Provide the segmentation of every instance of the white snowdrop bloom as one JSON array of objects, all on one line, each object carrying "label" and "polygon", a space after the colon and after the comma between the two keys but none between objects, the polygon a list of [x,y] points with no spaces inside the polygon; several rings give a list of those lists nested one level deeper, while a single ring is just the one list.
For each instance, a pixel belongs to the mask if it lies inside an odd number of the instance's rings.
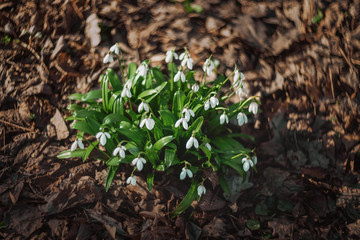
[{"label": "white snowdrop bloom", "polygon": [[210,152],[212,149],[211,145],[208,143],[207,144],[206,142],[205,147],[209,149]]},{"label": "white snowdrop bloom", "polygon": [[257,114],[258,110],[258,104],[256,102],[252,102],[249,106],[249,112],[252,112],[253,114]]},{"label": "white snowdrop bloom", "polygon": [[251,160],[247,158],[243,158],[242,161],[243,166],[243,170],[246,172],[251,168],[249,167],[253,167],[254,165],[252,161],[253,160]]},{"label": "white snowdrop bloom", "polygon": [[103,62],[104,64],[111,63],[114,61],[113,57],[108,53],[107,53],[103,60]]},{"label": "white snowdrop bloom", "polygon": [[144,112],[149,112],[150,111],[149,106],[146,102],[141,102],[138,107],[138,111],[139,113],[143,111],[144,110],[146,111]]},{"label": "white snowdrop bloom", "polygon": [[240,100],[243,100],[243,96],[247,96],[247,92],[245,88],[243,87],[241,87],[236,90],[236,94],[240,97]]},{"label": "white snowdrop bloom", "polygon": [[215,108],[218,104],[219,106],[219,101],[216,97],[212,96],[210,99],[210,104],[212,108]]},{"label": "white snowdrop bloom", "polygon": [[152,130],[155,124],[155,121],[153,119],[149,118],[145,118],[141,121],[140,126],[140,128],[143,128],[144,124],[148,130]]},{"label": "white snowdrop bloom", "polygon": [[244,74],[237,69],[235,71],[234,78],[233,87],[235,87],[235,88],[242,85],[243,80],[245,80],[245,78]]},{"label": "white snowdrop bloom", "polygon": [[199,90],[199,85],[198,84],[194,84],[192,87],[192,89],[194,92],[198,92]]},{"label": "white snowdrop bloom", "polygon": [[203,185],[199,185],[201,186],[198,186],[197,191],[199,196],[201,197],[201,195],[206,193],[206,189]]},{"label": "white snowdrop bloom", "polygon": [[184,108],[182,112],[182,114],[186,115],[185,116],[185,120],[188,122],[190,120],[190,116],[195,117],[195,116],[194,112],[190,109],[186,108]]},{"label": "white snowdrop bloom", "polygon": [[174,78],[174,82],[178,82],[180,79],[184,84],[186,80],[184,73],[182,71],[178,71]]},{"label": "white snowdrop bloom", "polygon": [[132,165],[135,166],[136,164],[136,168],[140,171],[143,169],[143,165],[147,162],[146,161],[145,159],[141,157],[138,157],[132,160]]},{"label": "white snowdrop bloom", "polygon": [[181,54],[179,58],[182,61],[181,64],[184,68],[185,64],[188,68],[188,69],[192,70],[193,66],[193,61],[189,54],[186,52],[185,52]]},{"label": "white snowdrop bloom", "polygon": [[212,60],[208,59],[207,58],[203,66],[203,71],[206,72],[207,75],[211,75],[214,68],[215,68],[214,63]]},{"label": "white snowdrop bloom", "polygon": [[113,154],[113,156],[115,156],[119,154],[119,155],[121,158],[125,158],[125,151],[127,150],[125,146],[123,146],[119,145],[118,147],[114,149]]},{"label": "white snowdrop bloom", "polygon": [[121,93],[121,97],[124,98],[125,96],[129,98],[133,97],[132,96],[131,90],[125,86],[124,87]]},{"label": "white snowdrop bloom", "polygon": [[206,100],[208,101],[205,101],[204,106],[204,110],[207,111],[210,107],[210,100]]},{"label": "white snowdrop bloom", "polygon": [[148,65],[144,62],[142,62],[136,71],[136,73],[135,82],[139,77],[143,77],[144,79],[143,83],[142,81],[143,86],[145,83],[146,77],[148,70]]},{"label": "white snowdrop bloom", "polygon": [[120,53],[120,49],[118,45],[116,44],[114,44],[110,49],[110,51],[116,54],[117,55],[121,54]]},{"label": "white snowdrop bloom", "polygon": [[248,119],[246,115],[247,114],[245,114],[241,112],[237,115],[237,118],[239,126],[243,126],[241,125],[248,123]]},{"label": "white snowdrop bloom", "polygon": [[193,136],[191,137],[190,137],[186,144],[186,149],[189,149],[193,146],[196,148],[200,147],[199,146],[198,140]]},{"label": "white snowdrop bloom", "polygon": [[187,174],[189,178],[192,178],[193,176],[193,172],[192,174],[191,170],[188,169],[184,167],[183,169],[182,167],[182,172],[180,174],[180,180],[184,180],[186,176]]},{"label": "white snowdrop bloom", "polygon": [[220,124],[224,124],[225,122],[228,123],[229,123],[229,118],[228,117],[224,112],[220,117]]},{"label": "white snowdrop bloom", "polygon": [[82,142],[82,139],[78,138],[80,139],[76,139],[72,144],[71,147],[71,151],[73,151],[77,149],[78,146],[80,149],[84,149],[84,146]]},{"label": "white snowdrop bloom", "polygon": [[175,128],[178,128],[181,123],[182,123],[184,129],[187,130],[188,128],[188,124],[185,118],[180,118],[175,124]]},{"label": "white snowdrop bloom", "polygon": [[133,185],[134,187],[136,184],[136,180],[138,179],[134,176],[130,176],[127,180],[126,183],[129,184]]},{"label": "white snowdrop bloom", "polygon": [[104,146],[105,146],[106,142],[107,142],[107,138],[110,139],[111,137],[109,133],[107,132],[99,132],[96,134],[96,138],[99,139],[100,139],[100,144]]},{"label": "white snowdrop bloom", "polygon": [[165,62],[168,63],[172,61],[172,57],[174,59],[178,59],[178,57],[177,53],[173,50],[170,50],[166,52],[166,55]]}]

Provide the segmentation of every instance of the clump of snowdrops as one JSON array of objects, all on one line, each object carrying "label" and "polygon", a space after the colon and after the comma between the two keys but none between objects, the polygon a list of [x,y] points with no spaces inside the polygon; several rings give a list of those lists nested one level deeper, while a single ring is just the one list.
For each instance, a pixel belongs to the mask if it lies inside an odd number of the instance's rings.
[{"label": "clump of snowdrops", "polygon": [[[72,122],[71,127],[77,130],[77,136],[70,149],[59,154],[58,158],[82,157],[84,162],[95,149],[102,154],[96,158],[104,161],[109,168],[104,188],[108,190],[121,164],[132,166],[132,172],[126,172],[127,178],[126,183],[136,186],[139,174],[145,176],[148,188],[151,192],[155,175],[163,172],[176,175],[189,186],[188,193],[175,211],[176,215],[185,210],[197,196],[199,198],[206,193],[205,183],[211,169],[216,172],[220,185],[226,194],[230,193],[225,177],[228,167],[232,168],[244,178],[252,166],[256,171],[257,158],[253,150],[243,146],[240,141],[244,134],[234,133],[229,126],[233,121],[240,126],[248,123],[248,115],[257,114],[259,101],[254,96],[248,97],[244,87],[245,75],[236,68],[227,78],[219,73],[214,81],[207,81],[207,77],[215,73],[215,64],[211,56],[205,60],[200,73],[202,79],[195,79],[194,62],[186,48],[179,56],[174,49],[167,52],[165,60],[168,69],[163,71],[158,67],[150,68],[148,59],[137,66],[132,62],[125,68],[123,55],[116,43],[102,60],[105,65],[118,59],[120,66],[119,75],[110,68],[101,77],[101,89],[91,91],[85,94],[74,93],[68,98],[74,101],[68,107],[72,114],[66,119]],[[235,94],[239,96],[240,100],[237,104],[226,104],[225,101]]]}]

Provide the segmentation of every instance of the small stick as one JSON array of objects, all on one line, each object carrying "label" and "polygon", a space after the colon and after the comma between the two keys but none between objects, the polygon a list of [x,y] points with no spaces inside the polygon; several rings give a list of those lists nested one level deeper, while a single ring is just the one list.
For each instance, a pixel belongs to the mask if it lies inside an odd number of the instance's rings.
[{"label": "small stick", "polygon": [[21,129],[22,130],[30,132],[37,132],[28,128],[24,127],[18,125],[7,121],[2,119],[0,119],[0,122],[14,127],[17,128]]},{"label": "small stick", "polygon": [[20,45],[25,48],[27,49],[34,54],[34,55],[40,62],[43,67],[47,73],[48,75],[49,73],[49,71],[45,64],[42,60],[38,53],[32,48],[30,46],[23,42],[20,42]]}]

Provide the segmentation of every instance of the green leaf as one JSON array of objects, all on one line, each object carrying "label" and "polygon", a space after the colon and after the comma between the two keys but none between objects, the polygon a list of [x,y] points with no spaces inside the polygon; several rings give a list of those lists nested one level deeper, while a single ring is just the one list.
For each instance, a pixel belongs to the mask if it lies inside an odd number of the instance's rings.
[{"label": "green leaf", "polygon": [[115,167],[111,166],[110,168],[109,166],[109,169],[106,180],[105,184],[105,188],[106,192],[108,191],[110,187],[114,177],[118,168],[119,167]]},{"label": "green leaf", "polygon": [[193,179],[189,190],[188,191],[188,192],[184,198],[179,204],[176,208],[173,213],[175,216],[178,215],[187,209],[196,198],[197,194],[197,190],[198,182],[196,179]]},{"label": "green leaf", "polygon": [[258,220],[253,219],[249,219],[246,224],[246,225],[249,229],[253,231],[261,229],[260,228],[260,224]]},{"label": "green leaf", "polygon": [[69,150],[67,150],[62,152],[57,155],[57,158],[61,159],[65,159],[75,157],[82,157],[84,154],[86,150],[87,149],[77,149],[73,151]]},{"label": "green leaf", "polygon": [[242,164],[240,164],[234,160],[223,161],[224,164],[229,166],[234,169],[237,173],[243,177],[244,180],[246,176],[246,174],[242,167]]},{"label": "green leaf", "polygon": [[166,109],[165,110],[161,110],[159,111],[160,117],[165,127],[166,126],[173,126],[175,124],[176,120],[175,116],[172,114],[170,110]]},{"label": "green leaf", "polygon": [[76,104],[70,104],[67,106],[67,110],[72,111],[76,111],[84,109],[80,106],[81,105]]},{"label": "green leaf", "polygon": [[197,118],[190,127],[189,126],[188,132],[191,133],[194,131],[195,133],[199,132],[202,126],[204,119],[204,117],[202,116],[198,118]]},{"label": "green leaf", "polygon": [[133,128],[131,124],[127,122],[121,122],[120,124],[120,128],[116,128],[117,131],[124,136],[131,140],[135,142],[137,146],[141,148],[142,147],[144,146],[145,135],[140,131],[136,128]]},{"label": "green leaf", "polygon": [[127,75],[128,79],[135,75],[137,67],[137,66],[136,64],[132,62],[132,64],[131,62],[128,66],[128,73]]},{"label": "green leaf", "polygon": [[151,172],[147,175],[147,185],[150,192],[152,191],[153,184],[154,178],[154,174],[155,173]]},{"label": "green leaf", "polygon": [[201,144],[200,148],[204,153],[208,159],[209,161],[211,158],[211,152],[206,146],[202,145]]},{"label": "green leaf", "polygon": [[81,99],[82,102],[91,102],[97,100],[95,99],[100,99],[102,97],[102,93],[101,90],[94,90],[90,91],[82,96]]},{"label": "green leaf", "polygon": [[118,91],[122,89],[123,87],[121,82],[117,74],[110,68],[109,67],[106,71],[106,75],[107,75],[111,85],[114,91]]},{"label": "green leaf", "polygon": [[103,103],[103,110],[106,112],[108,112],[109,100],[110,91],[108,87],[109,85],[109,79],[107,75],[101,75],[101,87]]},{"label": "green leaf", "polygon": [[176,150],[167,148],[165,150],[165,155],[164,160],[167,167],[169,167],[175,164],[176,160],[175,161]]},{"label": "green leaf", "polygon": [[226,195],[230,196],[230,189],[222,171],[221,170],[217,172],[217,176],[218,176],[219,183],[221,187],[225,193]]},{"label": "green leaf", "polygon": [[124,115],[124,105],[123,100],[124,102],[123,98],[119,98],[115,99],[115,100],[112,106],[113,113],[118,113],[122,115]]},{"label": "green leaf", "polygon": [[175,115],[179,116],[179,112],[181,112],[183,108],[184,102],[186,98],[185,94],[182,91],[178,90],[179,91],[175,92],[173,100],[173,107],[172,111]]},{"label": "green leaf", "polygon": [[164,89],[167,84],[167,82],[163,82],[162,84],[154,89],[152,89],[146,90],[141,93],[138,95],[138,99],[142,99],[148,103],[153,99]]},{"label": "green leaf", "polygon": [[78,121],[74,122],[70,125],[71,127],[72,128],[80,131],[83,132],[87,133],[91,135],[95,135],[97,132],[98,131],[94,131],[93,126],[91,126],[91,124],[87,122],[83,121]]},{"label": "green leaf", "polygon": [[72,100],[81,101],[81,99],[83,95],[84,94],[77,93],[73,93],[75,94],[70,94],[72,95],[68,96],[68,99]]},{"label": "green leaf", "polygon": [[164,164],[161,164],[157,166],[156,169],[158,171],[165,171],[165,167]]},{"label": "green leaf", "polygon": [[123,116],[118,113],[114,113],[107,115],[103,120],[103,124],[108,125],[111,123],[125,121],[125,122],[129,122],[130,124],[130,120],[127,117]]},{"label": "green leaf", "polygon": [[83,156],[83,162],[85,162],[93,150],[99,143],[99,141],[94,141],[96,142],[91,143],[87,148]]},{"label": "green leaf", "polygon": [[160,150],[175,138],[173,135],[169,135],[171,136],[167,136],[162,138],[155,143],[152,148],[153,150],[158,151]]},{"label": "green leaf", "polygon": [[163,83],[165,80],[165,78],[162,72],[157,68],[151,68],[152,74],[158,84]]}]

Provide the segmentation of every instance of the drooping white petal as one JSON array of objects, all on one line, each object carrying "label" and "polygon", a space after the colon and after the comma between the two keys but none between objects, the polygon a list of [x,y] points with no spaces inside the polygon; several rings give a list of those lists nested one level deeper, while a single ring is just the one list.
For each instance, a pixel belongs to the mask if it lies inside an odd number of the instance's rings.
[{"label": "drooping white petal", "polygon": [[[119,154],[121,158],[125,158],[125,152],[123,148],[121,146],[119,153],[121,154]],[[125,148],[125,150],[126,150],[126,149]]]},{"label": "drooping white petal", "polygon": [[220,124],[224,124],[226,115],[224,114],[223,113],[220,117]]},{"label": "drooping white petal", "polygon": [[136,166],[139,171],[141,171],[143,168],[143,162],[139,159],[137,162]]},{"label": "drooping white petal", "polygon": [[183,168],[181,173],[180,174],[180,180],[184,180],[186,176],[186,172],[185,168]]},{"label": "drooping white petal", "polygon": [[192,117],[195,117],[195,115],[193,111],[194,110],[189,109],[188,111]]},{"label": "drooping white petal", "polygon": [[173,55],[174,59],[178,59],[178,54],[174,51],[173,50]]},{"label": "drooping white petal", "polygon": [[193,66],[193,60],[189,57],[187,61],[187,66],[189,70],[192,70]]},{"label": "drooping white petal", "polygon": [[237,115],[237,117],[239,126],[243,126],[242,125],[247,123],[248,122],[248,118],[247,118],[246,114],[245,114],[241,112]]},{"label": "drooping white petal", "polygon": [[189,149],[193,146],[194,142],[194,137],[190,137],[186,144],[186,149]]},{"label": "drooping white petal", "polygon": [[116,147],[118,148],[115,148],[113,152],[113,156],[115,156],[119,153],[120,149],[120,147]]},{"label": "drooping white petal", "polygon": [[188,122],[190,119],[190,114],[188,110],[188,109],[185,108],[183,111],[183,112],[185,115],[185,120]]},{"label": "drooping white petal", "polygon": [[78,145],[80,149],[84,149],[84,143],[83,145],[82,140],[78,139],[78,141],[77,139]]},{"label": "drooping white petal", "polygon": [[139,126],[140,128],[144,128],[143,127],[147,121],[147,118],[144,118],[141,122]]},{"label": "drooping white petal", "polygon": [[185,52],[181,54],[179,58],[181,60],[183,60],[185,56],[186,53]]},{"label": "drooping white petal", "polygon": [[132,96],[130,89],[126,88],[126,96],[129,98],[133,97]]},{"label": "drooping white petal", "polygon": [[131,176],[127,178],[126,183],[129,184],[131,183],[132,177]]},{"label": "drooping white petal", "polygon": [[131,180],[131,183],[134,187],[136,185],[136,181],[137,179],[134,175]]},{"label": "drooping white petal", "polygon": [[201,196],[201,195],[206,193],[206,190],[204,186],[202,185],[198,186],[198,187],[197,191],[199,196]]},{"label": "drooping white petal", "polygon": [[252,112],[253,114],[257,114],[258,110],[258,104],[256,102],[252,102],[249,107],[249,112]]},{"label": "drooping white petal", "polygon": [[155,121],[153,119],[149,118],[148,120],[147,118],[146,125],[146,126],[148,130],[152,130],[155,124]]},{"label": "drooping white petal", "polygon": [[175,124],[175,128],[178,128],[181,123],[183,118],[181,118],[178,120],[177,121]]},{"label": "drooping white petal", "polygon": [[166,55],[165,62],[168,63],[171,61],[172,53],[172,51],[170,50],[166,52]]},{"label": "drooping white petal", "polygon": [[180,74],[180,78],[183,83],[185,83],[186,79],[184,74],[182,71]]},{"label": "drooping white petal", "polygon": [[134,158],[136,159],[133,159],[131,164],[134,166],[137,164],[139,158]]},{"label": "drooping white petal", "polygon": [[71,151],[77,150],[76,149],[78,144],[76,139],[72,144],[71,147]]},{"label": "drooping white petal", "polygon": [[199,145],[198,141],[194,136],[194,147],[197,148],[199,147]]},{"label": "drooping white petal", "polygon": [[190,171],[192,170],[186,169],[187,174],[189,178],[192,178],[193,177],[193,173]]},{"label": "drooping white petal", "polygon": [[103,133],[102,132],[98,132],[96,135],[96,138],[99,139],[102,134],[103,136]]},{"label": "drooping white petal", "polygon": [[144,104],[145,103],[141,102],[138,107],[138,111],[140,114],[143,110],[144,108]]},{"label": "drooping white petal", "polygon": [[101,145],[105,146],[107,140],[105,134],[102,134],[100,138],[100,141]]},{"label": "drooping white petal", "polygon": [[207,100],[204,105],[204,109],[206,112],[209,108],[210,106],[210,102],[211,101]]},{"label": "drooping white petal", "polygon": [[252,160],[254,163],[256,165],[258,161],[257,156],[254,156],[252,159]]},{"label": "drooping white petal", "polygon": [[187,130],[188,129],[188,125],[187,121],[183,119],[182,124],[184,129]]},{"label": "drooping white petal", "polygon": [[143,107],[144,105],[144,110],[147,112],[151,111],[150,110],[149,105],[148,104],[144,102]]},{"label": "drooping white petal", "polygon": [[248,161],[251,167],[255,166],[254,165],[253,161],[250,159],[248,159]]},{"label": "drooping white petal", "polygon": [[174,82],[178,82],[180,79],[181,71],[178,71],[175,76],[174,78]]},{"label": "drooping white petal", "polygon": [[118,48],[117,44],[114,44],[110,49],[110,51],[118,55],[119,55],[120,51],[119,46]]},{"label": "drooping white petal", "polygon": [[243,163],[243,170],[246,172],[249,170],[250,166],[249,162],[247,161]]},{"label": "drooping white petal", "polygon": [[106,64],[110,62],[110,63],[114,61],[113,57],[108,53],[107,53],[103,60],[103,63]]},{"label": "drooping white petal", "polygon": [[110,140],[111,136],[108,132],[104,132],[104,135],[108,138],[109,138]]},{"label": "drooping white petal", "polygon": [[192,89],[194,92],[198,92],[199,88],[199,85],[198,84],[194,84],[192,87]]}]

